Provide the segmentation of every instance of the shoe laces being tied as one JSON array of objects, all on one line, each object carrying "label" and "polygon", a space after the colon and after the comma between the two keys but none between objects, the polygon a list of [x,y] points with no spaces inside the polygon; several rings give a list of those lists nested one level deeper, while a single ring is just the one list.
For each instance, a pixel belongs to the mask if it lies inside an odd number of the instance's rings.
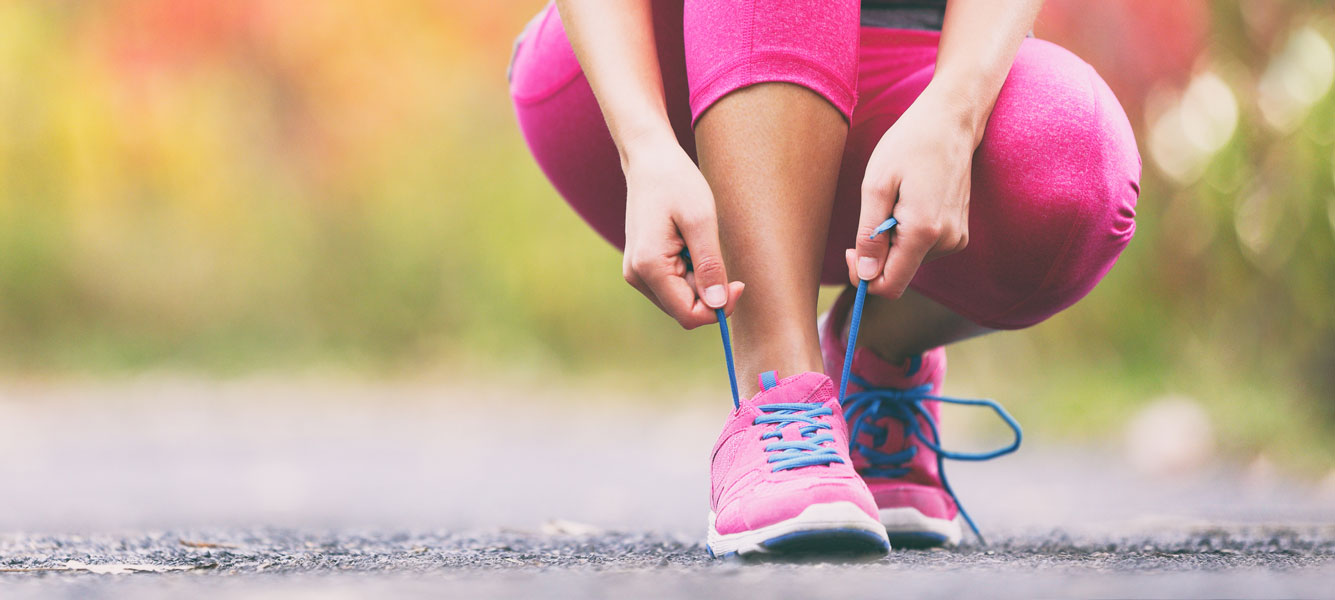
[{"label": "shoe laces being tied", "polygon": [[[904,389],[875,387],[857,375],[851,375],[853,382],[864,390],[847,396],[843,405],[845,416],[850,425],[850,449],[864,456],[870,465],[859,472],[867,477],[896,478],[909,473],[908,463],[918,454],[918,447],[908,443],[914,437],[936,454],[937,470],[943,488],[955,504],[960,514],[981,543],[986,543],[978,528],[950,485],[945,470],[944,460],[983,461],[1014,452],[1020,446],[1022,434],[1019,424],[995,401],[983,399],[963,399],[930,394],[930,384]],[[950,451],[941,447],[938,425],[924,404],[927,400],[967,406],[986,406],[995,411],[1014,433],[1014,440],[1007,446],[987,452],[970,453]],[[876,450],[887,442],[888,428],[876,422],[889,418],[903,423],[905,448],[897,452],[887,453]],[[870,445],[859,442],[863,433],[869,435],[872,441]],[[927,424],[927,433],[919,424]]]},{"label": "shoe laces being tied", "polygon": [[[861,411],[850,431],[850,447],[867,456],[872,470],[863,472],[872,476],[895,477],[909,472],[905,466],[916,454],[917,448],[912,446],[897,453],[884,453],[857,441],[864,431],[873,435],[873,447],[885,443],[888,430],[875,421],[888,417],[905,423],[905,440],[916,438],[926,447],[936,453],[938,472],[943,487],[976,537],[985,545],[985,539],[949,484],[944,467],[944,460],[983,461],[1013,452],[1021,445],[1022,433],[1019,424],[996,401],[980,399],[960,399],[930,394],[930,384],[908,389],[878,388],[851,373],[855,347],[867,291],[867,280],[860,280],[850,313],[849,332],[838,398],[845,411],[845,419]],[[793,422],[807,422],[808,426],[801,428],[803,441],[778,442],[766,446],[766,451],[778,453],[769,459],[774,471],[842,461],[835,450],[822,445],[834,440],[828,433],[814,434],[821,429],[828,429],[829,425],[815,420],[826,407],[801,403],[786,403],[759,406],[767,415],[756,418],[756,423],[773,423],[777,426],[763,438],[780,437],[783,426]],[[990,452],[970,453],[948,451],[941,447],[937,422],[922,404],[926,401],[937,401],[954,404],[991,407],[1014,432],[1014,440],[1010,445]],[[740,405],[737,382],[725,312],[716,308],[735,408]],[[892,216],[880,224],[870,235],[871,239],[896,227],[899,222]],[[846,393],[849,380],[853,380],[864,390],[851,396]],[[932,434],[930,440],[918,425],[920,416]],[[689,253],[683,249],[682,256],[689,270],[691,266]]]},{"label": "shoe laces being tied", "polygon": [[[856,420],[850,421],[850,449],[861,453],[870,462],[870,468],[862,471],[865,476],[894,478],[907,474],[909,470],[905,465],[917,454],[917,447],[906,443],[914,437],[936,454],[938,473],[943,487],[978,540],[985,545],[985,539],[949,484],[943,460],[983,461],[1014,452],[1021,444],[1022,432],[1018,422],[995,401],[983,399],[964,399],[933,395],[929,384],[907,389],[880,388],[852,373],[854,351],[867,291],[867,280],[860,280],[850,313],[849,334],[841,376],[839,397],[847,420],[860,412]],[[925,400],[968,406],[986,406],[995,411],[1015,434],[1011,445],[992,451],[976,453],[952,452],[941,447],[938,425],[924,405]],[[907,449],[893,453],[881,452],[875,449],[887,441],[888,429],[875,422],[890,417],[905,424],[904,438]],[[895,227],[899,223],[892,217],[881,224],[870,234],[872,238]],[[850,379],[864,390],[849,396],[845,393]],[[870,447],[858,441],[863,432],[871,434],[873,443]],[[930,440],[919,425],[919,418],[929,426]]]}]

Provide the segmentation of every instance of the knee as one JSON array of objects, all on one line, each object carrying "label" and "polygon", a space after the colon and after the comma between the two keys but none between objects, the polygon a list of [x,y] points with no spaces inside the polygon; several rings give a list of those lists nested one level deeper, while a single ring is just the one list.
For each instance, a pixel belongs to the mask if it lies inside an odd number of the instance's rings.
[{"label": "knee", "polygon": [[527,25],[516,40],[507,73],[512,101],[519,106],[539,104],[548,100],[582,73],[579,63],[566,35],[562,21],[554,5],[549,4]]},{"label": "knee", "polygon": [[847,118],[851,115],[856,99],[860,3],[856,0],[686,0],[684,7],[684,36],[687,73],[693,124],[714,103],[732,91],[761,82],[785,82],[807,87],[829,101]]},{"label": "knee", "polygon": [[1019,56],[996,107],[976,159],[975,180],[984,182],[997,197],[982,208],[989,222],[1002,224],[994,242],[1006,247],[1000,251],[1013,263],[1001,271],[1011,305],[995,318],[992,325],[1015,329],[1035,324],[1072,305],[1089,293],[1110,269],[1134,234],[1141,163],[1129,122],[1116,98],[1091,67],[1056,45],[1029,41]]}]

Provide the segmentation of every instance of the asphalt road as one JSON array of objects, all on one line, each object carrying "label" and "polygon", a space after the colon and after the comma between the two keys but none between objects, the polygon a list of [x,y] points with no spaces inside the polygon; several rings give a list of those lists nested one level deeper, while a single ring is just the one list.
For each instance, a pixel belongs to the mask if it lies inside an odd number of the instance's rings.
[{"label": "asphalt road", "polygon": [[114,385],[8,385],[0,395],[0,597],[500,597],[976,597],[1335,597],[1335,499],[1328,485],[1291,480],[1263,465],[1233,467],[1211,463],[1186,472],[1150,474],[1131,468],[1119,448],[1063,448],[1031,435],[1020,454],[988,463],[950,465],[956,487],[992,541],[951,550],[896,551],[882,560],[784,563],[708,560],[703,549],[708,450],[726,409],[706,401],[628,400],[620,393],[514,384],[504,393],[493,387],[455,384],[398,386],[303,382],[208,383],[151,379]]}]

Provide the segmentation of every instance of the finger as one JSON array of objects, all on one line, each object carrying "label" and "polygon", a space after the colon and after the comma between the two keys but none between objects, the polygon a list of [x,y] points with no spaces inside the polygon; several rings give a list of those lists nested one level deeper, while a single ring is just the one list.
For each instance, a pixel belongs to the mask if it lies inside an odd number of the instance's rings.
[{"label": "finger", "polygon": [[892,299],[901,297],[911,282],[927,253],[931,249],[936,238],[935,234],[918,230],[904,230],[898,235],[895,244],[890,248],[884,271],[869,283],[868,288],[869,292]]},{"label": "finger", "polygon": [[[733,281],[728,284],[727,292],[728,297],[725,309],[725,316],[731,316],[736,307],[736,303],[744,290],[745,286],[743,282],[739,281]],[[685,276],[688,286],[695,290],[694,272],[688,272]],[[716,313],[717,309],[712,309]]]},{"label": "finger", "polygon": [[655,295],[637,274],[627,266],[623,271],[623,277],[625,281],[655,305],[661,311],[666,312],[663,307]]},{"label": "finger", "polygon": [[969,241],[969,237],[967,231],[960,234],[956,243],[952,249],[942,254],[943,256],[960,252],[967,248]]},{"label": "finger", "polygon": [[701,325],[717,321],[713,310],[697,297],[696,292],[687,282],[684,276],[675,275],[671,259],[664,258],[659,265],[654,266],[642,265],[637,271],[644,283],[657,300],[661,309],[675,319],[686,329],[692,329]]},{"label": "finger", "polygon": [[857,285],[860,279],[872,280],[882,273],[891,245],[891,239],[895,232],[873,236],[875,229],[890,216],[897,198],[899,181],[894,179],[885,184],[864,187],[862,205],[855,247],[856,254],[855,277],[849,278],[852,284]]},{"label": "finger", "polygon": [[727,303],[729,294],[728,281],[720,247],[716,218],[713,213],[684,216],[678,220],[678,228],[690,253],[694,274],[694,288],[698,297],[710,308],[723,308]]},{"label": "finger", "polygon": [[943,234],[942,238],[929,250],[923,260],[923,264],[940,258],[963,251],[968,246],[968,237],[967,233],[954,233],[950,234]]},{"label": "finger", "polygon": [[946,245],[941,245],[929,251],[924,257],[923,264],[955,253],[962,249],[962,246],[957,242]]}]

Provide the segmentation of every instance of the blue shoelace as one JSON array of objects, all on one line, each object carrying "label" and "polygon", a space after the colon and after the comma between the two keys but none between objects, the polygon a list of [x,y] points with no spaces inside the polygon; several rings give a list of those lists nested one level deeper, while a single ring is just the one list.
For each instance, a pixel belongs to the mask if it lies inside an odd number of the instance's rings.
[{"label": "blue shoelace", "polygon": [[771,454],[767,461],[774,472],[801,467],[844,462],[835,448],[821,446],[822,444],[836,441],[830,433],[818,431],[832,429],[831,424],[818,420],[818,417],[832,415],[833,411],[829,407],[813,403],[773,403],[757,406],[764,414],[753,421],[755,425],[773,424],[774,428],[761,436],[762,440],[774,438],[782,439],[782,428],[790,424],[805,423],[799,430],[803,439],[799,441],[779,441],[766,445],[764,450]]},{"label": "blue shoelace", "polygon": [[[949,484],[944,467],[944,460],[983,461],[1014,452],[1021,444],[1022,432],[1018,422],[997,402],[984,399],[961,399],[930,394],[930,384],[910,389],[878,388],[852,373],[854,352],[867,292],[868,281],[860,280],[850,314],[849,333],[840,383],[839,398],[846,419],[861,411],[856,421],[850,424],[850,446],[863,454],[871,465],[862,474],[874,477],[898,477],[910,472],[906,464],[918,453],[915,446],[889,455],[873,448],[885,443],[888,430],[875,424],[876,419],[892,418],[905,423],[904,440],[914,437],[937,455],[938,472],[943,487],[978,540],[985,545],[986,541]],[[816,435],[817,430],[830,428],[828,424],[815,421],[815,417],[829,414],[829,408],[815,408],[816,404],[786,403],[757,406],[766,414],[756,419],[756,424],[774,423],[776,427],[761,438],[781,437],[780,429],[789,423],[802,422],[809,424],[801,429],[803,441],[773,443],[766,446],[766,452],[777,452],[769,459],[774,471],[843,461],[834,449],[820,445],[834,440],[827,432]],[[1009,446],[988,452],[970,453],[949,451],[941,447],[937,422],[923,405],[926,400],[969,406],[986,406],[996,412],[1014,433],[1014,440]],[[738,387],[726,316],[723,309],[716,309],[735,409],[740,406]],[[870,234],[871,239],[894,228],[899,222],[891,216]],[[871,434],[874,444],[868,446],[857,441],[861,433]],[[863,391],[847,396],[849,380],[854,381]],[[919,416],[929,426],[931,438],[925,436],[919,424]],[[683,250],[682,255],[690,269],[690,254]]]},{"label": "blue shoelace", "polygon": [[[966,461],[984,461],[1014,452],[1020,446],[1022,434],[1019,424],[995,401],[984,399],[961,399],[931,394],[930,383],[909,389],[877,388],[855,374],[848,373],[844,375],[846,381],[850,378],[863,390],[848,396],[841,401],[850,424],[850,446],[866,458],[870,466],[861,472],[866,477],[896,478],[908,474],[910,470],[906,465],[917,455],[918,447],[909,445],[903,450],[893,453],[880,452],[875,448],[886,444],[888,432],[886,427],[878,425],[874,422],[887,417],[904,423],[904,442],[914,437],[936,454],[937,469],[943,488],[954,502],[960,514],[981,543],[987,544],[979,529],[952,488],[946,475],[944,461],[948,459]],[[1014,432],[1014,441],[1007,446],[989,452],[969,453],[946,450],[940,444],[938,424],[924,405],[925,400],[968,406],[984,406],[992,409]],[[859,436],[865,433],[872,437],[872,445],[859,443]],[[919,418],[926,423],[930,433],[930,439],[919,425]]]},{"label": "blue shoelace", "polygon": [[[766,445],[764,450],[772,455],[767,459],[774,472],[802,467],[844,462],[835,448],[823,447],[825,443],[835,442],[831,434],[817,432],[832,429],[830,424],[816,420],[820,417],[833,415],[833,410],[818,403],[773,403],[756,406],[764,414],[753,421],[754,425],[773,424],[774,428],[761,436],[761,440],[777,438],[781,440]],[[721,308],[715,311],[721,334],[732,395],[735,409],[740,407],[739,392],[725,311]],[[791,423],[805,423],[799,430],[802,439],[798,441],[782,441],[782,429]],[[773,378],[773,371],[765,374],[765,389],[777,384]],[[689,250],[682,250],[681,255],[686,262],[687,270],[692,268]]]}]

